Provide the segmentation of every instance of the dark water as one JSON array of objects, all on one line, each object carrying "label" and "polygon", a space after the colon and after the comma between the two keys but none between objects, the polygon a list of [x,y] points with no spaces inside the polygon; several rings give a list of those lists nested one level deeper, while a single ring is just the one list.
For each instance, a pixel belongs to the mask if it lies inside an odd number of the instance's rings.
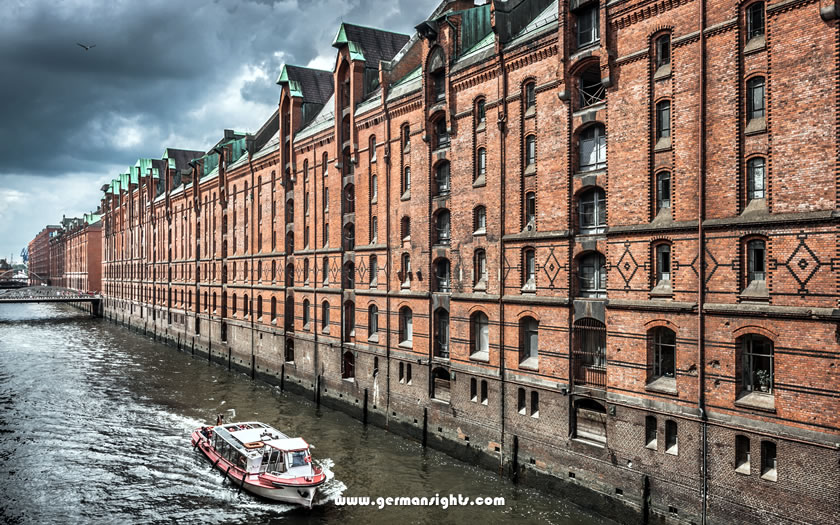
[{"label": "dark water", "polygon": [[[601,523],[573,505],[536,490],[516,487],[490,473],[376,428],[329,409],[316,410],[313,403],[195,358],[103,321],[91,319],[64,305],[0,305],[0,523],[418,523],[423,524],[470,523],[485,525],[515,521],[552,524]],[[233,487],[189,444],[189,431],[232,408],[238,420],[259,420],[304,437],[313,445],[313,456],[334,474],[319,504],[311,512],[257,499]],[[370,497],[456,495],[506,498],[504,507],[356,507],[336,505],[337,495]]]}]

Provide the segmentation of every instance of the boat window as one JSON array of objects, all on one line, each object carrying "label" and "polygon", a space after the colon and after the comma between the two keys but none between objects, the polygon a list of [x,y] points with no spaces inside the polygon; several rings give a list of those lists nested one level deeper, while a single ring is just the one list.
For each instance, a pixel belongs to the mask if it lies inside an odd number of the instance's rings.
[{"label": "boat window", "polygon": [[291,467],[297,467],[306,465],[306,451],[298,451],[290,453],[290,463]]}]

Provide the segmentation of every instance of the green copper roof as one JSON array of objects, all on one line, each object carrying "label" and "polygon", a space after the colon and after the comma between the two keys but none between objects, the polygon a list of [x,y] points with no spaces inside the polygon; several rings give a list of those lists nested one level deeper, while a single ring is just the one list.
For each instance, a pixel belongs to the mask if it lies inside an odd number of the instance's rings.
[{"label": "green copper roof", "polygon": [[287,68],[285,64],[282,67],[280,75],[276,83],[279,85],[285,84],[289,84],[290,95],[293,97],[303,97],[303,91],[301,86],[299,82],[294,80],[290,80]]},{"label": "green copper roof", "polygon": [[99,221],[101,217],[99,214],[91,213],[85,213],[83,219],[84,217],[84,221],[88,224],[93,224]]},{"label": "green copper roof", "polygon": [[344,23],[342,23],[332,45],[333,47],[340,48],[347,44],[351,60],[358,60],[365,61],[365,57],[361,46],[357,43],[349,39],[347,35],[347,31]]}]

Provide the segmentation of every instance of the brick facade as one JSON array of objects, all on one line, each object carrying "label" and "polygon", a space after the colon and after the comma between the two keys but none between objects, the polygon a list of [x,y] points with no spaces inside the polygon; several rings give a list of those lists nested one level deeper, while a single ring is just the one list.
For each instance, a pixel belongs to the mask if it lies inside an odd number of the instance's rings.
[{"label": "brick facade", "polygon": [[28,284],[33,285],[49,284],[50,276],[50,239],[53,233],[58,231],[62,228],[57,225],[48,225],[38,233],[35,237],[28,245],[28,254],[29,260],[28,265],[30,278]]},{"label": "brick facade", "polygon": [[463,457],[506,468],[522,480],[543,480],[584,502],[607,498],[669,522],[840,522],[836,496],[840,483],[838,367],[839,234],[840,32],[836,7],[826,2],[606,2],[494,1],[482,7],[463,0],[443,3],[412,37],[342,23],[335,40],[336,66],[333,72],[286,66],[281,73],[279,110],[254,137],[229,131],[208,153],[167,150],[161,161],[144,159],[109,186],[102,201],[105,311],[109,317],[151,331],[210,358],[305,392]]},{"label": "brick facade", "polygon": [[[83,292],[98,293],[102,291],[103,252],[102,245],[102,231],[99,215],[90,213],[81,218],[64,218],[60,226],[56,228],[49,234],[47,260],[37,259],[38,267],[47,267],[49,279],[43,282],[52,286],[67,288]],[[42,233],[30,243],[30,248],[37,243]],[[30,271],[37,272],[30,261]]]}]

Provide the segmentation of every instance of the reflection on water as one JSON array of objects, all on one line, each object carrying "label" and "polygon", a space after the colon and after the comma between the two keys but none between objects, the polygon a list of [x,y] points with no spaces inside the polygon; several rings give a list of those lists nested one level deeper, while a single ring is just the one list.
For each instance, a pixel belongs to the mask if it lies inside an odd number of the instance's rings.
[{"label": "reflection on water", "polygon": [[[101,320],[91,319],[64,305],[0,305],[0,477],[0,523],[101,523],[118,521],[132,523],[409,523],[434,524],[480,520],[483,525],[519,520],[523,522],[564,524],[601,522],[570,504],[534,490],[514,486],[489,472],[464,463],[374,427],[366,427],[344,414],[315,406],[309,401],[184,354]],[[313,457],[334,474],[312,511],[259,500],[237,488],[190,446],[189,434],[192,428],[215,421],[215,414],[235,409],[237,420],[261,420],[289,434],[302,435],[313,447]],[[448,495],[503,496],[505,507],[393,507],[388,508],[337,506],[335,496],[399,497]]]}]

